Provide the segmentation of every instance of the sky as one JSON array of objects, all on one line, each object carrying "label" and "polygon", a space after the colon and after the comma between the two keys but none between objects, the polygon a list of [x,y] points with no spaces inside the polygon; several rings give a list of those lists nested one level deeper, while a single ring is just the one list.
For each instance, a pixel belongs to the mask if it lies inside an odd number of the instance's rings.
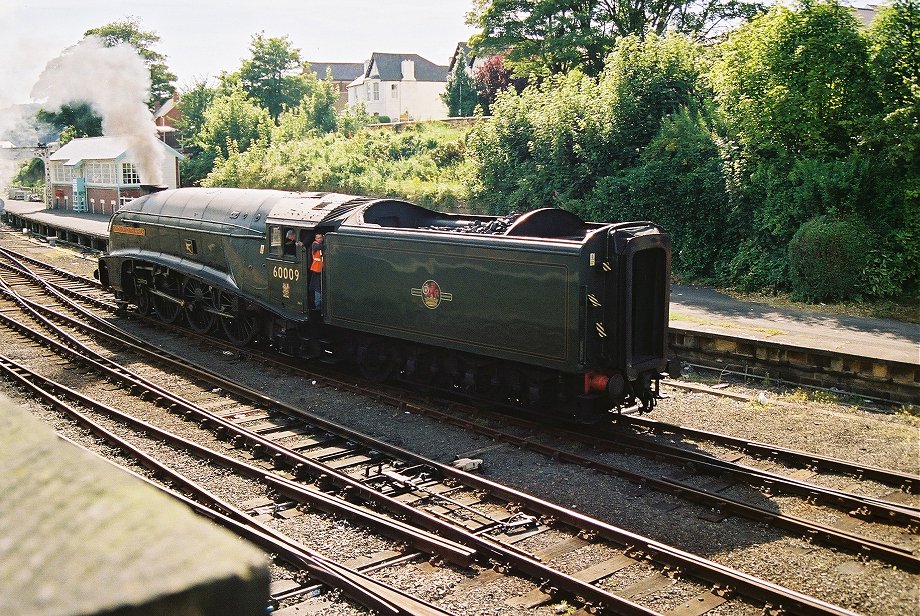
[{"label": "sky", "polygon": [[84,31],[132,16],[139,18],[141,29],[159,34],[161,40],[153,49],[167,56],[166,64],[178,78],[176,83],[180,90],[203,78],[214,78],[223,71],[236,70],[248,54],[252,35],[262,32],[268,37],[287,36],[304,60],[320,62],[362,62],[375,52],[415,53],[437,64],[446,65],[458,42],[466,40],[476,31],[465,23],[465,14],[472,9],[474,0],[120,0],[0,0],[0,23],[5,24],[0,39],[0,110],[12,104],[33,102],[29,93],[48,61],[82,39]]}]

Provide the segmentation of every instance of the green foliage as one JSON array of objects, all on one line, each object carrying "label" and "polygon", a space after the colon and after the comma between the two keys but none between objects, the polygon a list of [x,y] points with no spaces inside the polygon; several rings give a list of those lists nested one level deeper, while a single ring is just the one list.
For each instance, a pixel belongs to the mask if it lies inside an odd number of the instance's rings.
[{"label": "green foliage", "polygon": [[846,156],[857,142],[852,138],[862,130],[879,102],[869,66],[868,48],[852,10],[833,1],[805,3],[798,11],[776,4],[767,15],[758,17],[731,34],[719,48],[717,59],[710,74],[716,95],[730,126],[752,162],[788,156]]},{"label": "green foliage", "polygon": [[24,161],[19,165],[15,174],[8,182],[11,186],[19,186],[40,187],[44,187],[44,165],[42,160],[38,158],[33,158]]},{"label": "green foliage", "polygon": [[242,89],[268,111],[272,119],[277,121],[283,110],[298,107],[302,99],[310,95],[316,90],[318,81],[314,73],[305,73],[299,50],[293,47],[287,36],[266,38],[262,33],[252,36],[250,47],[251,57],[244,61],[238,74]]},{"label": "green foliage", "polygon": [[278,119],[278,125],[272,132],[272,140],[276,142],[293,140],[326,133],[335,130],[336,124],[336,116],[334,110],[334,106],[337,96],[330,81],[322,81],[312,94],[303,98],[298,106],[283,112]]},{"label": "green foliage", "polygon": [[473,78],[466,70],[467,56],[461,52],[455,63],[453,68],[448,75],[445,91],[441,94],[441,98],[448,108],[448,116],[453,117],[465,117],[472,116],[478,101],[477,85]]},{"label": "green foliage", "polygon": [[244,152],[255,143],[269,141],[273,123],[267,111],[258,105],[241,90],[234,90],[230,94],[216,97],[204,113],[204,122],[196,138],[196,144],[202,151],[211,153],[215,158],[228,158],[231,154]]},{"label": "green foliage", "polygon": [[35,116],[38,121],[49,125],[57,131],[61,131],[60,141],[62,145],[77,137],[90,137],[102,135],[102,126],[101,119],[87,103],[79,103],[70,105],[64,104],[57,112],[49,112],[41,108]]},{"label": "green foliage", "polygon": [[585,205],[582,215],[589,219],[618,220],[648,219],[662,225],[671,237],[674,248],[672,266],[676,274],[692,279],[714,279],[734,256],[733,243],[725,241],[737,227],[726,190],[726,179],[719,148],[710,130],[699,115],[684,111],[664,119],[658,133],[643,150],[637,164],[600,180]]},{"label": "green foliage", "polygon": [[204,178],[212,171],[216,157],[216,151],[199,151],[199,153],[193,156],[188,156],[179,162],[180,182],[183,187],[192,186],[199,186]]},{"label": "green foliage", "polygon": [[216,95],[215,89],[208,86],[206,80],[195,81],[190,88],[183,92],[177,104],[179,116],[176,126],[179,132],[181,145],[187,154],[193,157],[201,153],[202,149],[195,139],[205,124],[205,115]]},{"label": "green foliage", "polygon": [[466,22],[480,30],[470,41],[475,53],[480,56],[506,52],[507,65],[520,77],[534,75],[541,79],[578,69],[587,75],[596,76],[603,70],[606,58],[620,38],[629,36],[662,35],[668,30],[705,38],[713,26],[723,20],[750,17],[762,10],[762,3],[739,0],[711,0],[701,3],[684,0],[627,0],[620,2],[597,0],[476,0]]},{"label": "green foliage", "polygon": [[605,177],[632,166],[657,132],[663,118],[684,108],[696,108],[700,49],[681,36],[658,37],[651,35],[642,40],[632,36],[622,39],[601,76],[597,80],[574,72],[565,77],[554,77],[524,90],[520,95],[509,89],[499,95],[493,107],[493,119],[473,127],[470,138],[470,150],[478,175],[477,197],[492,212],[522,211],[559,204],[578,211],[580,202]]},{"label": "green foliage", "polygon": [[152,49],[161,39],[155,32],[142,30],[139,19],[135,17],[129,17],[124,20],[110,23],[100,27],[90,29],[85,32],[83,36],[98,36],[108,48],[123,43],[127,43],[136,49],[150,70],[151,88],[149,103],[150,107],[154,109],[169,99],[175,90],[174,83],[177,77],[169,70],[165,62],[167,57]]},{"label": "green foliage", "polygon": [[224,159],[217,160],[213,171],[202,184],[209,186],[230,186],[342,192],[363,195],[403,197],[421,204],[452,208],[468,197],[467,169],[456,154],[463,151],[463,132],[436,124],[420,124],[399,132],[388,130],[364,129],[349,137],[339,132],[312,136],[289,141],[274,141],[268,146],[263,142],[245,152],[232,153]]},{"label": "green foliage", "polygon": [[920,96],[920,18],[920,3],[916,0],[896,0],[889,6],[882,6],[870,27],[872,64],[882,84],[880,91],[886,110],[890,111],[914,105]]},{"label": "green foliage", "polygon": [[823,215],[808,220],[797,230],[789,244],[789,261],[790,281],[794,298],[817,301],[850,299],[862,290],[863,272],[867,265],[867,253],[874,239],[865,223],[855,218],[838,219],[831,216]]},{"label": "green foliage", "polygon": [[343,135],[349,137],[353,136],[362,129],[372,122],[371,117],[367,114],[365,104],[361,102],[355,105],[347,107],[344,111],[337,116],[337,131]]}]

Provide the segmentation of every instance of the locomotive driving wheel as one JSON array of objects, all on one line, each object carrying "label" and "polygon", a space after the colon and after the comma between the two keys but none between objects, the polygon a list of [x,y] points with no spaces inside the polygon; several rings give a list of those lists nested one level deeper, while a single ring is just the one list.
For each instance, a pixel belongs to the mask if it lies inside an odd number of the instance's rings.
[{"label": "locomotive driving wheel", "polygon": [[221,325],[225,335],[229,341],[238,346],[244,346],[248,344],[255,338],[257,331],[257,312],[247,309],[246,301],[233,294],[222,290],[218,294],[217,308],[225,315],[221,319]]},{"label": "locomotive driving wheel", "polygon": [[182,312],[182,305],[176,301],[180,298],[181,292],[181,284],[179,279],[173,272],[166,272],[155,277],[155,289],[171,297],[165,297],[154,294],[153,297],[154,306],[158,317],[162,322],[169,324],[173,323],[178,319]]},{"label": "locomotive driving wheel", "polygon": [[210,286],[199,280],[189,278],[184,281],[182,296],[186,303],[184,310],[186,318],[192,330],[201,334],[207,334],[215,328],[217,318],[213,311],[214,304],[213,297],[213,292]]},{"label": "locomotive driving wheel", "polygon": [[152,298],[149,292],[147,283],[135,277],[134,284],[134,301],[137,307],[137,312],[144,316],[148,316],[152,313],[153,307]]}]

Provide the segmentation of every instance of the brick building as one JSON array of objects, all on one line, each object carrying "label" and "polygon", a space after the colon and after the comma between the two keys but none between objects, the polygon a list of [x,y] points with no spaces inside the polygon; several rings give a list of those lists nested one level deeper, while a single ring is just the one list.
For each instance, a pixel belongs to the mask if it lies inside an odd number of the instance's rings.
[{"label": "brick building", "polygon": [[[49,157],[51,185],[51,208],[103,214],[112,214],[128,201],[142,195],[141,179],[124,140],[116,137],[93,137],[72,140]],[[185,157],[177,151],[161,141],[157,141],[164,154],[162,165],[162,184],[175,189],[179,184],[178,161]]]},{"label": "brick building", "polygon": [[181,118],[181,113],[178,107],[179,95],[177,90],[168,101],[165,102],[154,112],[153,117],[156,128],[158,138],[165,143],[176,150],[180,149],[178,134],[177,124]]}]

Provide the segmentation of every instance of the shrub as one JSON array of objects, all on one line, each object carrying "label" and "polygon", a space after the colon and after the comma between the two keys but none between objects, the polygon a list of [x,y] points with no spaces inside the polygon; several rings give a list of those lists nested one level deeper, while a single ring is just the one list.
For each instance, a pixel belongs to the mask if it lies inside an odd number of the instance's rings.
[{"label": "shrub", "polygon": [[822,215],[811,219],[802,224],[789,243],[789,263],[790,281],[793,297],[807,301],[844,300],[859,295],[863,279],[863,273],[868,263],[868,250],[874,242],[867,226],[860,220],[854,217],[838,219],[828,215]]}]

